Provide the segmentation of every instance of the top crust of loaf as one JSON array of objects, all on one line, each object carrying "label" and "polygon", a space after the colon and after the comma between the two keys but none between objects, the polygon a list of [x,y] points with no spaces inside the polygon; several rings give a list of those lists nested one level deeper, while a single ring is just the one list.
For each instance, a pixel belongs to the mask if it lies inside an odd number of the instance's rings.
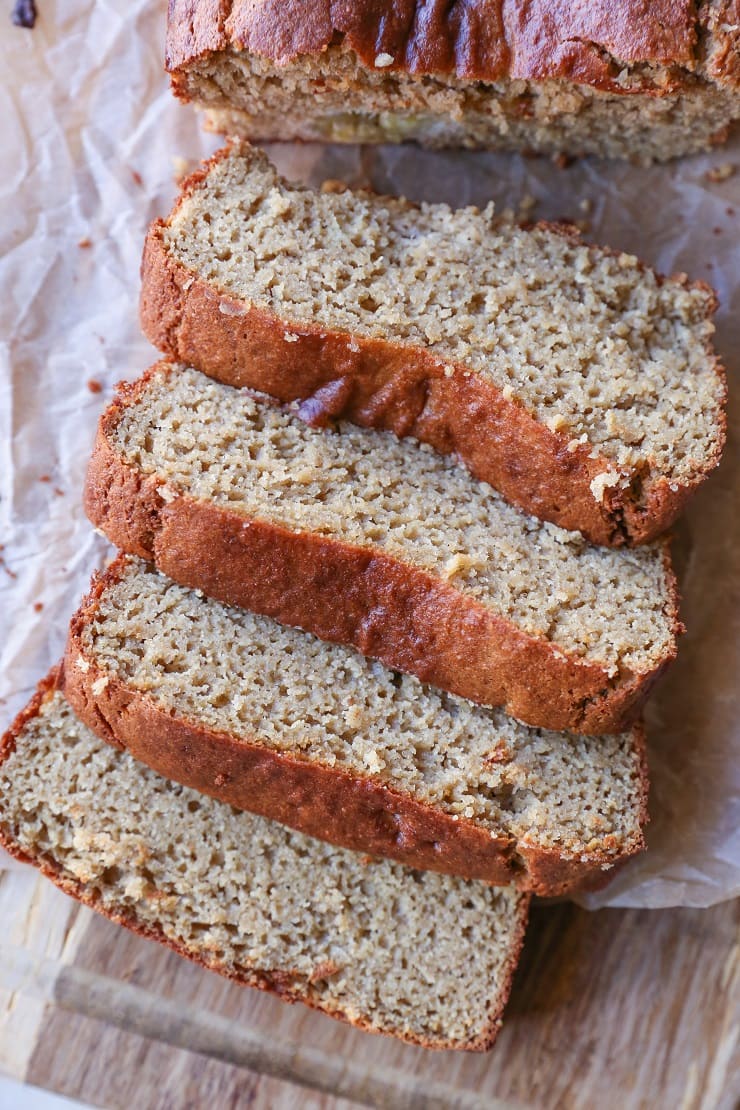
[{"label": "top crust of loaf", "polygon": [[372,0],[296,0],[286,5],[283,0],[235,0],[229,5],[220,0],[170,0],[166,54],[166,66],[172,74],[210,53],[229,49],[244,50],[284,65],[303,54],[320,54],[340,36],[367,66],[419,75],[452,74],[465,80],[560,79],[614,93],[662,96],[678,92],[698,78],[736,88],[740,82],[740,5],[737,0],[712,0],[697,5],[690,0],[659,0],[639,6],[626,0],[599,0],[586,4],[568,0],[554,5],[546,0],[532,0],[526,5],[513,0],[468,0],[463,4],[430,4],[415,0],[397,0],[382,5]]}]

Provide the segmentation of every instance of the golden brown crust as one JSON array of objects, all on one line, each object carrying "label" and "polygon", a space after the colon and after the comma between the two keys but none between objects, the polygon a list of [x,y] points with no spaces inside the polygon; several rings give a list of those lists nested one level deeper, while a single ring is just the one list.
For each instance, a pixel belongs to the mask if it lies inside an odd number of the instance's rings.
[{"label": "golden brown crust", "polygon": [[[168,253],[161,235],[166,224],[159,220],[149,229],[142,262],[141,323],[146,335],[162,352],[232,386],[253,388],[285,402],[302,401],[300,415],[314,425],[344,418],[362,426],[388,430],[399,436],[410,435],[458,458],[475,476],[497,488],[510,502],[537,517],[583,533],[591,542],[612,546],[646,543],[666,531],[717,463],[713,457],[684,484],[671,483],[664,477],[642,479],[636,472],[629,487],[611,486],[600,503],[593,495],[590,483],[611,466],[586,443],[569,450],[570,437],[546,428],[516,400],[507,399],[497,387],[463,366],[447,363],[424,348],[351,334],[281,318],[268,310],[243,303],[196,276]],[[194,191],[215,161],[228,155],[228,146],[184,184],[180,202]],[[718,435],[717,460],[724,441]]]},{"label": "golden brown crust", "polygon": [[[623,731],[637,716],[655,681],[675,655],[675,646],[651,672],[608,675],[603,667],[566,654],[547,641],[529,635],[446,582],[377,549],[365,549],[328,536],[298,532],[181,494],[165,499],[158,493],[163,481],[155,475],[146,476],[114,450],[110,438],[125,407],[135,401],[159,367],[155,366],[131,386],[125,386],[101,419],[86,484],[85,505],[89,518],[122,550],[145,558],[174,580],[228,603],[267,615],[285,624],[296,625],[328,641],[347,644],[395,669],[415,674],[423,681],[485,705],[503,706],[509,714],[531,725],[594,734]],[[677,589],[665,548],[671,623],[678,632]]]},{"label": "golden brown crust", "polygon": [[[737,84],[738,74],[736,25],[740,22],[738,0],[696,4],[691,0],[656,0],[646,5],[623,0],[600,0],[590,3],[508,0],[467,0],[463,3],[423,3],[419,0],[293,0],[289,5],[282,0],[170,0],[166,52],[166,62],[178,93],[186,96],[183,70],[208,54],[229,49],[257,54],[285,66],[301,54],[319,55],[333,42],[344,40],[366,66],[374,68],[379,55],[392,59],[387,69],[419,75],[455,75],[462,80],[491,82],[507,79],[544,80],[554,78],[618,94],[667,95],[689,84],[704,55],[709,54],[711,77],[719,83]],[[639,69],[627,86],[621,77],[625,68]]]},{"label": "golden brown crust", "polygon": [[[122,558],[93,580],[90,592],[72,619],[65,655],[62,689],[79,718],[103,739],[126,750],[160,774],[241,809],[251,811],[342,847],[396,860],[406,865],[519,888],[548,897],[601,887],[610,878],[613,868],[645,847],[642,839],[621,847],[621,852],[589,851],[584,847],[567,853],[504,835],[495,839],[477,822],[455,817],[373,778],[267,748],[259,742],[219,732],[163,709],[156,701],[100,668],[82,644],[85,627],[96,618],[100,596],[123,576],[127,562]],[[641,826],[646,820],[647,773],[641,765],[639,808]],[[641,760],[645,742],[641,726],[634,728],[634,748]]]},{"label": "golden brown crust", "polygon": [[14,751],[18,737],[28,723],[37,716],[44,702],[50,698],[59,687],[63,663],[59,663],[38,683],[35,691],[29,702],[18,714],[0,741],[0,766]]},{"label": "golden brown crust", "polygon": [[[159,942],[189,960],[245,986],[249,986],[275,994],[285,1002],[300,1002],[329,1016],[369,1032],[386,1034],[426,1048],[483,1051],[491,1047],[501,1026],[501,1016],[509,995],[525,934],[529,907],[529,896],[522,894],[517,909],[516,931],[512,941],[510,954],[487,1026],[476,1039],[464,1044],[429,1040],[408,1033],[378,1028],[369,1019],[349,1015],[338,1008],[331,1008],[312,992],[312,983],[301,976],[292,976],[279,970],[263,971],[244,967],[233,969],[220,964],[212,954],[196,950],[166,936],[160,928],[141,922],[131,912],[103,906],[98,891],[63,873],[59,864],[50,857],[30,854],[18,844],[10,827],[0,823],[0,845],[16,859],[34,866],[67,894],[106,917],[145,938]],[[41,682],[29,704],[19,715],[0,743],[0,767],[14,750],[17,738],[25,725],[37,715],[42,704],[59,686],[61,667],[55,669]]]}]

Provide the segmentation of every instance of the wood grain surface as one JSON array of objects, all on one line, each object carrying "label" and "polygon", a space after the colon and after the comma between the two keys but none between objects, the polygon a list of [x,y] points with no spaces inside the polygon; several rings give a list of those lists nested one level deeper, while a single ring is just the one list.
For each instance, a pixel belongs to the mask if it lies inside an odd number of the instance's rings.
[{"label": "wood grain surface", "polygon": [[[519,1106],[544,1110],[632,1110],[731,1110],[740,1098],[738,1035],[738,904],[726,904],[707,910],[585,912],[572,905],[536,906],[501,1037],[488,1055],[434,1053],[352,1030],[323,1016],[230,983],[80,908],[25,869],[0,876],[0,911],[5,922],[0,957],[0,1070],[107,1110],[254,1107],[342,1110],[354,1104],[406,1108]],[[13,961],[12,952],[23,953],[24,967]]]}]

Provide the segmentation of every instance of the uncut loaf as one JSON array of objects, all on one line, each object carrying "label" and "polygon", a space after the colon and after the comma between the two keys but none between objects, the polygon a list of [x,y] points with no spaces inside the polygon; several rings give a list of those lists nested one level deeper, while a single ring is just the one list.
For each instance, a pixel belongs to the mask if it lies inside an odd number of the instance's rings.
[{"label": "uncut loaf", "polygon": [[132,385],[125,386],[101,419],[86,486],[85,503],[89,516],[121,550],[148,559],[171,578],[230,604],[245,607],[363,652],[442,689],[486,705],[499,706],[531,725],[584,732],[619,732],[637,712],[656,677],[675,654],[678,625],[675,582],[664,542],[619,551],[590,545],[579,535],[535,520],[507,504],[494,490],[427,446],[347,423],[334,430],[312,429],[293,412],[248,391],[220,384],[186,366],[158,364]]},{"label": "uncut loaf", "polygon": [[0,751],[0,844],[20,859],[33,864],[69,894],[121,924],[239,982],[273,992],[288,1001],[299,1001],[364,1029],[434,1048],[485,1049],[495,1040],[526,925],[527,897],[513,890],[410,869],[331,847],[172,783],[98,738],[77,719],[61,694],[47,681],[4,739]]},{"label": "uncut loaf", "polygon": [[499,711],[482,708],[389,670],[340,645],[330,644],[256,614],[225,606],[177,584],[135,558],[121,557],[98,579],[72,622],[64,664],[63,692],[80,718],[103,738],[124,748],[161,774],[225,801],[347,848],[395,859],[402,863],[551,895],[603,883],[612,867],[643,848],[642,826],[646,818],[647,783],[642,731],[594,738],[527,728]]},{"label": "uncut loaf", "polygon": [[170,218],[152,225],[144,249],[141,309],[144,332],[163,352],[229,384],[254,388],[286,402],[301,400],[304,419],[317,425],[341,418],[417,438],[454,457],[525,511],[608,545],[644,543],[662,532],[720,460],[725,431],[725,379],[711,346],[715,297],[706,285],[659,277],[632,257],[584,245],[573,232],[542,225],[526,230],[477,209],[457,210],[347,192],[319,193],[283,182],[262,153],[238,144],[219,153],[188,182]]},{"label": "uncut loaf", "polygon": [[509,2],[505,0],[423,3],[419,0],[351,0],[294,0],[289,4],[236,1],[227,7],[200,0],[170,0],[166,56],[175,94],[209,110],[211,127],[255,141],[286,139],[361,142],[417,141],[431,147],[460,146],[576,154],[591,153],[643,161],[662,160],[703,149],[725,138],[729,124],[740,117],[740,7],[737,0],[654,0],[640,5],[631,0]]}]

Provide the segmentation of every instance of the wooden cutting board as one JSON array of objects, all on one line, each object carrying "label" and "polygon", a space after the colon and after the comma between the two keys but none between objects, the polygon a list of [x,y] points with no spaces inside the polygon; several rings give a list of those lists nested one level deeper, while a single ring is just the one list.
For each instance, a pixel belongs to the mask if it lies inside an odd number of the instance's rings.
[{"label": "wooden cutting board", "polygon": [[545,1110],[729,1110],[740,1101],[738,934],[738,903],[706,910],[586,912],[570,905],[536,905],[501,1037],[488,1054],[434,1053],[356,1031],[323,1016],[230,983],[82,909],[28,869],[0,874],[0,1071],[109,1110],[176,1110],[198,1108],[347,1108],[357,1103],[396,1108],[530,1107]]}]

